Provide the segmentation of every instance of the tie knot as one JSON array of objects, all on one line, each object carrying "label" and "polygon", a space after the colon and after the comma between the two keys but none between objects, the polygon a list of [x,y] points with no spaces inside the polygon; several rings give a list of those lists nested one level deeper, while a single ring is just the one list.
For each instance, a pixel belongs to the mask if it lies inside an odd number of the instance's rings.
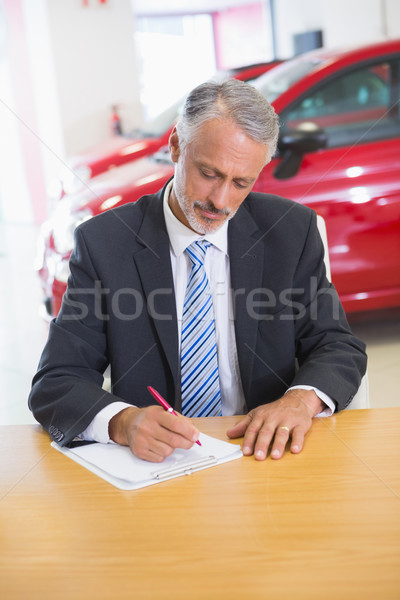
[{"label": "tie knot", "polygon": [[205,258],[207,250],[211,245],[211,243],[205,240],[198,240],[189,245],[186,249],[186,253],[187,253],[191,261],[192,265],[203,265]]}]

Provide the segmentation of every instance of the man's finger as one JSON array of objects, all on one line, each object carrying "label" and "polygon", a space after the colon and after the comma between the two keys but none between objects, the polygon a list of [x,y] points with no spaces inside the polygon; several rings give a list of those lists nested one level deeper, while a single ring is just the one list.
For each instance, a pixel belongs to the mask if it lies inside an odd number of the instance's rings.
[{"label": "man's finger", "polygon": [[168,429],[164,427],[160,426],[157,430],[154,431],[154,439],[174,449],[176,448],[189,449],[192,447],[197,440],[199,436],[199,432],[189,435],[191,436],[182,435],[182,432],[177,433]]},{"label": "man's finger", "polygon": [[257,451],[258,453],[256,457],[260,460],[264,459],[271,440],[273,435],[274,430],[261,419],[255,419],[253,418],[245,433],[243,443],[243,453],[246,455],[250,455]]},{"label": "man's finger", "polygon": [[243,419],[236,424],[234,426],[227,430],[227,435],[232,439],[240,437],[242,437],[245,433],[248,426],[251,421],[250,415],[246,415]]},{"label": "man's finger", "polygon": [[280,459],[284,453],[287,442],[289,438],[290,432],[290,428],[286,426],[278,426],[275,432],[274,442],[272,447],[271,454],[271,458],[276,459]]},{"label": "man's finger", "polygon": [[173,448],[168,445],[158,441],[159,440],[147,440],[139,437],[132,440],[130,447],[131,451],[139,458],[146,461],[160,463],[173,452]]},{"label": "man's finger", "polygon": [[270,426],[264,424],[262,428],[259,430],[255,444],[254,451],[254,455],[256,460],[263,460],[266,458],[270,444],[274,434],[274,427]]},{"label": "man's finger", "polygon": [[[190,439],[183,435],[181,427],[178,427],[179,433],[173,431],[168,427],[169,423],[167,418],[167,426],[165,426],[164,417],[162,414],[160,422],[153,420],[142,423],[142,427],[135,429],[129,437],[129,444],[132,452],[139,458],[153,462],[160,462],[172,453],[177,448],[190,449],[196,440]],[[174,422],[179,420],[175,415],[172,418]]]},{"label": "man's finger", "polygon": [[[158,420],[159,424],[166,430],[191,442],[195,442],[198,440],[200,433],[193,423],[190,419],[179,414],[177,415],[173,415],[166,411],[163,411]],[[176,438],[176,442],[178,442],[178,438]]]},{"label": "man's finger", "polygon": [[293,430],[292,436],[292,440],[290,448],[292,453],[298,453],[302,451],[304,443],[304,436],[305,438],[304,432],[301,428],[297,427]]}]

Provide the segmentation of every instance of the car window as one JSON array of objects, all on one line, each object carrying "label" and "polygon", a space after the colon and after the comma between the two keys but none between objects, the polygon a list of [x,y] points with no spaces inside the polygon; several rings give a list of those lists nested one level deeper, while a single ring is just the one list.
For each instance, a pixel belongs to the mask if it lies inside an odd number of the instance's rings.
[{"label": "car window", "polygon": [[284,128],[293,128],[305,121],[311,121],[317,124],[325,130],[328,136],[328,146],[331,147],[373,140],[383,139],[400,135],[399,113],[392,108],[394,103],[399,100],[398,76],[400,61],[386,61],[351,71],[336,77],[303,97],[298,103],[282,114],[281,119]]},{"label": "car window", "polygon": [[269,102],[273,102],[276,98],[288,90],[294,84],[313,70],[322,62],[316,58],[308,59],[302,56],[280,65],[262,75],[254,80],[253,84],[264,96]]}]

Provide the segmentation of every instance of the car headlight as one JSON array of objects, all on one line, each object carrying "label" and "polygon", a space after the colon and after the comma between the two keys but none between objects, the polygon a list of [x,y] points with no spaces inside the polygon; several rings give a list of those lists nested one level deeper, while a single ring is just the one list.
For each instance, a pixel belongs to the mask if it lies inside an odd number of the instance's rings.
[{"label": "car headlight", "polygon": [[76,192],[80,190],[91,177],[92,173],[90,167],[86,165],[81,165],[74,168],[66,165],[61,172],[60,177],[62,184],[63,189],[66,194],[71,194]]},{"label": "car headlight", "polygon": [[61,203],[57,208],[52,220],[53,224],[53,238],[56,251],[63,255],[67,254],[73,249],[74,235],[75,228],[82,223],[93,217],[92,213],[88,208],[77,212],[71,212],[68,203],[64,205]]},{"label": "car headlight", "polygon": [[67,259],[62,259],[58,261],[57,261],[55,265],[54,273],[55,279],[65,284],[67,284],[69,275],[70,273],[69,264],[69,260]]},{"label": "car headlight", "polygon": [[63,186],[62,181],[58,178],[53,178],[49,183],[47,186],[47,194],[51,202],[54,203],[58,202],[63,196]]}]

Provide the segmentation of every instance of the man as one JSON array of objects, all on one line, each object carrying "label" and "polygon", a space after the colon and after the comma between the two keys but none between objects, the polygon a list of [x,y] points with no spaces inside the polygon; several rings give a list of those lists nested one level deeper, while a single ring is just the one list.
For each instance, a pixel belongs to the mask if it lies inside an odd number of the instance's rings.
[{"label": "man", "polygon": [[[322,248],[314,211],[285,199],[250,192],[261,170],[274,154],[278,132],[277,116],[262,95],[251,86],[235,80],[200,85],[188,96],[182,116],[170,137],[169,148],[175,167],[175,177],[157,194],[99,215],[77,228],[69,282],[60,313],[52,324],[30,397],[30,406],[35,416],[62,446],[77,436],[103,442],[112,441],[129,446],[138,457],[159,463],[176,448],[190,448],[200,435],[193,421],[182,415],[174,416],[155,404],[146,387],[151,384],[178,411],[190,416],[247,413],[227,434],[232,438],[244,436],[243,452],[260,460],[281,457],[289,438],[291,452],[300,452],[314,416],[330,414],[350,404],[366,368],[364,345],[352,335],[334,289],[326,279]],[[111,365],[112,393],[102,390],[102,373]]]}]

